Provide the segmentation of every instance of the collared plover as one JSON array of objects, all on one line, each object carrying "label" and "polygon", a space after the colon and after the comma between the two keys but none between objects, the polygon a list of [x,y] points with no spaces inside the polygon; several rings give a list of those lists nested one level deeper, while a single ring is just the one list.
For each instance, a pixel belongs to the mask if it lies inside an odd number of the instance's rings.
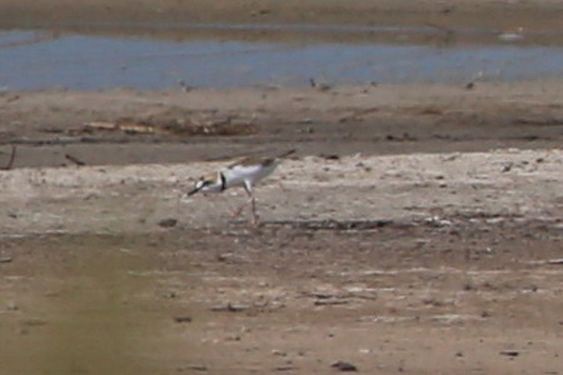
[{"label": "collared plover", "polygon": [[[253,188],[258,182],[271,174],[281,162],[281,159],[295,152],[293,149],[274,157],[247,157],[239,160],[218,171],[216,175],[212,175],[207,177],[201,177],[196,183],[194,187],[188,194],[188,197],[199,192],[206,193],[220,193],[231,187],[243,187],[247,193],[249,197],[252,209],[253,223],[257,224],[258,220],[258,216],[256,212],[256,206]],[[235,211],[234,217],[239,215],[244,207],[244,205]]]}]

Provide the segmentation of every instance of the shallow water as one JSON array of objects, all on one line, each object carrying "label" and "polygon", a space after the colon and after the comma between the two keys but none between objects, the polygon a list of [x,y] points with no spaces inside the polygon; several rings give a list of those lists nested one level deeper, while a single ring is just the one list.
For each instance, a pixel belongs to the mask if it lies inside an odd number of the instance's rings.
[{"label": "shallow water", "polygon": [[477,78],[492,81],[508,81],[558,77],[563,74],[563,47],[514,44],[501,40],[496,44],[450,44],[443,46],[428,44],[411,44],[323,42],[282,42],[211,40],[192,40],[174,41],[135,37],[98,36],[69,34],[57,35],[41,32],[9,31],[0,33],[0,87],[4,89],[40,89],[56,87],[87,90],[117,87],[129,87],[141,89],[161,89],[179,86],[180,80],[191,86],[224,88],[257,85],[273,85],[294,86],[307,85],[312,77],[318,81],[334,84],[396,83],[417,82],[464,83]]}]

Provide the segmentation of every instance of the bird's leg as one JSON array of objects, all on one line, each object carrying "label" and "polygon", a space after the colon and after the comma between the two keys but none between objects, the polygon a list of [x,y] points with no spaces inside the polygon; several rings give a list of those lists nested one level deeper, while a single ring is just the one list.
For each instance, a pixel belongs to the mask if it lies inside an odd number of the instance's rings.
[{"label": "bird's leg", "polygon": [[247,203],[244,203],[237,208],[230,213],[232,213],[232,217],[233,219],[237,219],[241,214],[243,209],[245,208]]},{"label": "bird's leg", "polygon": [[254,196],[252,196],[251,201],[252,211],[253,219],[253,223],[254,225],[258,225],[259,221],[259,218],[256,212],[256,207],[255,200]]},{"label": "bird's leg", "polygon": [[232,211],[232,218],[234,219],[238,218],[241,214],[243,209],[245,208],[246,204],[246,203],[242,205],[235,210]]},{"label": "bird's leg", "polygon": [[249,201],[243,204],[232,212],[232,218],[234,219],[238,218],[241,214],[243,209],[247,206],[248,203],[252,203],[253,199],[254,199],[253,196],[252,187],[249,183],[245,182],[243,186],[249,198]]},{"label": "bird's leg", "polygon": [[247,193],[250,199],[253,220],[252,221],[254,225],[257,225],[258,223],[259,218],[256,212],[256,205],[251,183],[249,181],[245,181],[244,186],[245,190]]}]

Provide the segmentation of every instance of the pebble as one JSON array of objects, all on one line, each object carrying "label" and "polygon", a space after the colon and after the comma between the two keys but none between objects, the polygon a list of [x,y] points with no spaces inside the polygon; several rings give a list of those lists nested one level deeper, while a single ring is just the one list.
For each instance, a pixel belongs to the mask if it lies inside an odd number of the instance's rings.
[{"label": "pebble", "polygon": [[178,222],[178,220],[173,218],[169,218],[161,220],[158,223],[159,226],[165,228],[170,228],[176,226]]},{"label": "pebble", "polygon": [[358,371],[357,367],[353,364],[348,362],[342,361],[337,361],[331,365],[331,367],[343,372],[356,372]]}]

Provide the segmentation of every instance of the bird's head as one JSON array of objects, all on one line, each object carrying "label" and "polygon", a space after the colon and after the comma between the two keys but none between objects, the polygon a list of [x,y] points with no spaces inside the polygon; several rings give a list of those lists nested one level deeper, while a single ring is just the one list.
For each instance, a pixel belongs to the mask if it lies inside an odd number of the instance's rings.
[{"label": "bird's head", "polygon": [[188,197],[199,192],[205,193],[208,192],[221,192],[221,183],[211,176],[205,177],[207,176],[201,176],[196,182],[192,190],[187,193]]}]

